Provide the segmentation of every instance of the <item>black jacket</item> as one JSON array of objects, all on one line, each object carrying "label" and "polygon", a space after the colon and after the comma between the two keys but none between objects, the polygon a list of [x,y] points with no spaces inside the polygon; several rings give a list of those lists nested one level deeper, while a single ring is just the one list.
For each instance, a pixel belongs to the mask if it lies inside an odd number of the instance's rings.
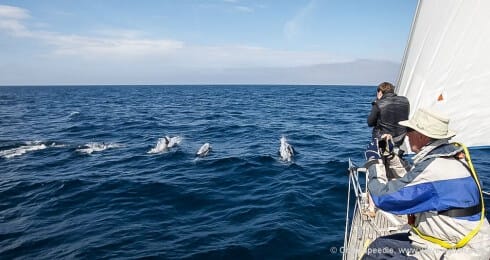
[{"label": "black jacket", "polygon": [[391,134],[394,139],[395,145],[399,146],[403,143],[403,139],[406,133],[406,128],[398,124],[399,121],[408,120],[410,108],[409,102],[407,98],[403,96],[398,96],[393,93],[383,94],[382,98],[374,102],[369,116],[367,120],[368,126],[373,127],[372,138],[379,138],[384,134]]}]

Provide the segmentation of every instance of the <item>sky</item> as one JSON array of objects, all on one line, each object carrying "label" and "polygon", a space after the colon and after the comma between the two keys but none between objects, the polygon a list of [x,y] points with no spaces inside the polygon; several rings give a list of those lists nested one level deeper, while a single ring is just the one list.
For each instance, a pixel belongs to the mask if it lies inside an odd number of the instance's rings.
[{"label": "sky", "polygon": [[375,85],[383,81],[396,81],[416,8],[417,0],[188,0],[11,0],[0,0],[0,85],[46,85],[167,84],[312,84]]}]

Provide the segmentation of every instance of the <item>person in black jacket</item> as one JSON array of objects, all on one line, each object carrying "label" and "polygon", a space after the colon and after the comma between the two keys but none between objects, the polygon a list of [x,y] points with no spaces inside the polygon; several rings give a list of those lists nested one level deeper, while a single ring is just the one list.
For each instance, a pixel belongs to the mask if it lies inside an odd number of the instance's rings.
[{"label": "person in black jacket", "polygon": [[[403,96],[399,96],[394,93],[394,86],[388,82],[384,82],[378,85],[377,92],[377,99],[372,104],[372,108],[367,120],[368,126],[373,127],[372,134],[372,144],[381,140],[385,141],[385,148],[388,148],[388,139],[392,144],[391,151],[396,150],[396,153],[391,153],[387,156],[382,156],[385,164],[387,175],[390,179],[403,177],[406,170],[407,164],[400,156],[404,153],[399,151],[398,147],[403,143],[406,133],[406,128],[398,124],[401,121],[408,120],[409,114],[409,102],[407,98]],[[368,208],[363,214],[373,218],[376,215],[375,210],[375,206],[370,195],[369,196]],[[380,143],[376,143],[378,146]]]},{"label": "person in black jacket", "polygon": [[399,96],[394,93],[394,86],[388,82],[382,82],[377,89],[377,99],[372,104],[372,108],[367,120],[368,126],[373,127],[372,138],[377,138],[379,141],[384,134],[392,135],[395,146],[399,147],[403,142],[406,132],[406,128],[397,123],[401,121],[408,120],[410,106],[407,98],[403,96]]}]

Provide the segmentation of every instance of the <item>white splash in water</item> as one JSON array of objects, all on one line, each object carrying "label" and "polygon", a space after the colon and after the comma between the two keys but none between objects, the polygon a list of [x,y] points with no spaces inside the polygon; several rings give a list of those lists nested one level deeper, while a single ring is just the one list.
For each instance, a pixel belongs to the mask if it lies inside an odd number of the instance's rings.
[{"label": "white splash in water", "polygon": [[67,146],[64,144],[58,144],[54,142],[52,143],[51,143],[50,147],[58,148],[62,148]]},{"label": "white splash in water", "polygon": [[294,150],[292,146],[288,143],[285,137],[286,136],[282,136],[280,140],[281,145],[280,146],[280,155],[282,160],[284,161],[291,162],[294,155]]},{"label": "white splash in water", "polygon": [[168,149],[180,144],[182,141],[182,137],[179,136],[171,137],[166,136],[162,138],[159,138],[156,146],[146,153],[152,154],[159,153],[161,153],[167,151]]},{"label": "white splash in water", "polygon": [[26,145],[2,151],[0,151],[0,157],[9,158],[22,155],[28,152],[33,151],[42,150],[47,148],[47,146],[39,141],[35,141],[31,142],[26,142]]},{"label": "white splash in water", "polygon": [[88,154],[90,155],[91,154],[94,152],[98,152],[106,150],[106,149],[115,148],[121,147],[121,145],[116,143],[106,143],[102,142],[102,143],[95,142],[91,142],[76,150],[78,152]]},{"label": "white splash in water", "polygon": [[80,112],[76,111],[74,111],[70,113],[69,117],[75,116],[80,114]]},{"label": "white splash in water", "polygon": [[182,137],[178,136],[177,136],[170,138],[170,141],[168,145],[168,148],[170,148],[180,144],[182,141]]}]

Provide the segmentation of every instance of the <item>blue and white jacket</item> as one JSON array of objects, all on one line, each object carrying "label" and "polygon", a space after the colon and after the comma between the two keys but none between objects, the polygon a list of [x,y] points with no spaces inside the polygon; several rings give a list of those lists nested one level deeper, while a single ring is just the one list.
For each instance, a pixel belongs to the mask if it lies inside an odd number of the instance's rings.
[{"label": "blue and white jacket", "polygon": [[[457,154],[461,152],[462,148],[449,144],[447,140],[439,140],[424,147],[414,158],[414,165],[402,178],[391,180],[387,179],[384,165],[379,161],[368,166],[369,176],[368,188],[371,196],[376,206],[385,211],[400,215],[409,214],[415,214],[416,218],[415,226],[424,234],[451,242],[456,243],[469,233],[479,222],[481,213],[464,217],[451,217],[438,214],[438,212],[454,208],[466,208],[480,204],[480,194],[476,183],[466,165],[466,161],[455,158]],[[490,224],[485,220],[478,234],[464,247],[460,250],[453,250],[449,252],[440,246],[423,239],[414,233],[409,236],[413,245],[418,248],[431,249],[419,252],[416,256],[421,259],[438,259],[443,256],[448,259],[464,257],[466,259],[490,259]]]}]

